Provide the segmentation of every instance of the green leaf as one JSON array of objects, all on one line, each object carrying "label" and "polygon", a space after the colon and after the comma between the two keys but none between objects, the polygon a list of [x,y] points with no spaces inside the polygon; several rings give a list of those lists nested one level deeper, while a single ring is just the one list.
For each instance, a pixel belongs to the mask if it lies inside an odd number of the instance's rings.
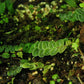
[{"label": "green leaf", "polygon": [[12,57],[16,57],[16,54],[15,53],[10,56]]},{"label": "green leaf", "polygon": [[66,7],[67,9],[67,5],[65,4],[60,6],[62,7],[61,8],[65,9]]},{"label": "green leaf", "polygon": [[84,3],[80,3],[79,6],[84,8]]},{"label": "green leaf", "polygon": [[19,67],[26,68],[35,68],[36,66],[34,64],[30,63],[24,63],[19,65],[21,66]]},{"label": "green leaf", "polygon": [[39,31],[41,28],[39,26],[35,26],[35,30]]},{"label": "green leaf", "polygon": [[77,7],[76,1],[74,0],[65,0],[65,1],[69,6],[73,7]]},{"label": "green leaf", "polygon": [[40,41],[38,44],[38,49],[42,49],[42,42],[44,41]]},{"label": "green leaf", "polygon": [[10,56],[10,54],[8,53],[3,53],[2,56],[4,58],[9,58]]},{"label": "green leaf", "polygon": [[31,4],[30,3],[29,8],[33,8],[35,7]]},{"label": "green leaf", "polygon": [[50,55],[50,49],[46,48],[48,49],[44,49],[44,51],[42,52],[44,56],[46,56]]},{"label": "green leaf", "polygon": [[30,49],[26,51],[29,53],[32,53],[32,51],[34,48],[34,44],[32,44],[30,48],[28,48]]},{"label": "green leaf", "polygon": [[8,23],[9,22],[8,18],[5,18],[4,21],[6,23]]},{"label": "green leaf", "polygon": [[36,48],[34,50],[33,48],[32,55],[34,56],[38,56],[39,54],[38,55],[39,50],[40,49]]},{"label": "green leaf", "polygon": [[32,43],[28,43],[23,46],[23,51],[27,53],[31,53],[32,47],[33,47]]},{"label": "green leaf", "polygon": [[4,52],[8,53],[10,51],[9,47],[8,50],[6,47]]},{"label": "green leaf", "polygon": [[70,82],[67,84],[73,84],[72,81],[68,81]]},{"label": "green leaf", "polygon": [[10,52],[8,51],[13,52],[15,51],[13,46],[11,45],[5,45],[5,52]]},{"label": "green leaf", "polygon": [[78,52],[79,43],[79,39],[75,39],[77,40],[73,43],[72,44],[72,49],[73,47],[75,51],[76,50]]},{"label": "green leaf", "polygon": [[0,46],[0,53],[4,51],[4,46]]},{"label": "green leaf", "polygon": [[4,13],[5,11],[5,2],[0,2],[0,14]]},{"label": "green leaf", "polygon": [[67,46],[61,46],[61,48],[59,48],[59,52],[60,54],[64,52],[66,50]]},{"label": "green leaf", "polygon": [[36,62],[37,68],[43,68],[44,66],[45,65],[41,62],[37,62],[37,64]]},{"label": "green leaf", "polygon": [[29,7],[30,11],[33,12],[34,10],[34,8],[33,10],[34,6],[30,4]]},{"label": "green leaf", "polygon": [[15,52],[16,51],[21,51],[22,50],[22,46],[16,45],[14,47]]},{"label": "green leaf", "polygon": [[79,17],[78,18],[80,22],[84,22],[84,15],[82,14],[77,16]]},{"label": "green leaf", "polygon": [[56,44],[59,49],[64,46],[64,41],[65,40],[61,39],[57,41]]},{"label": "green leaf", "polygon": [[43,57],[44,56],[43,49],[40,49],[38,53],[39,58],[40,57]]},{"label": "green leaf", "polygon": [[38,48],[39,42],[40,41],[36,41],[34,44],[34,48]]},{"label": "green leaf", "polygon": [[56,84],[54,80],[52,80],[51,79],[50,84]]},{"label": "green leaf", "polygon": [[42,49],[47,49],[48,47],[48,43],[50,42],[46,41],[42,41],[42,45],[41,43],[42,47]]},{"label": "green leaf", "polygon": [[71,40],[69,40],[67,39],[65,43],[66,47],[68,45],[71,45]]},{"label": "green leaf", "polygon": [[7,73],[8,76],[14,76],[21,72],[22,68],[23,67],[17,66],[15,65],[14,67],[13,65]]},{"label": "green leaf", "polygon": [[50,55],[53,56],[57,54],[58,52],[58,48],[57,47],[55,48],[50,49]]},{"label": "green leaf", "polygon": [[23,58],[23,53],[21,52],[17,52],[18,57]]},{"label": "green leaf", "polygon": [[3,20],[0,20],[0,23],[3,24],[4,23]]},{"label": "green leaf", "polygon": [[13,4],[11,4],[8,6],[8,10],[10,13],[14,13],[14,11]]},{"label": "green leaf", "polygon": [[53,13],[53,9],[49,9],[51,10],[48,12]]},{"label": "green leaf", "polygon": [[54,74],[53,76],[52,74],[52,79],[56,80],[56,78],[57,80],[59,76],[57,75],[59,74]]},{"label": "green leaf", "polygon": [[10,13],[14,13],[13,3],[12,0],[6,0],[5,2],[8,10]]},{"label": "green leaf", "polygon": [[32,63],[27,62],[29,63],[24,63],[20,64],[20,67],[25,68],[29,68],[31,70],[35,70],[39,68],[43,68],[44,66],[44,64],[40,62]]},{"label": "green leaf", "polygon": [[46,65],[42,68],[44,68],[43,73],[44,76],[52,66],[53,67],[55,64],[51,63],[53,64],[47,65]]},{"label": "green leaf", "polygon": [[48,45],[50,49],[55,47],[55,43],[56,45],[55,41],[52,41],[48,42]]},{"label": "green leaf", "polygon": [[21,59],[20,62],[21,64],[26,63],[28,63],[28,60],[26,59]]},{"label": "green leaf", "polygon": [[58,84],[60,81],[61,83],[61,79],[57,79]]}]

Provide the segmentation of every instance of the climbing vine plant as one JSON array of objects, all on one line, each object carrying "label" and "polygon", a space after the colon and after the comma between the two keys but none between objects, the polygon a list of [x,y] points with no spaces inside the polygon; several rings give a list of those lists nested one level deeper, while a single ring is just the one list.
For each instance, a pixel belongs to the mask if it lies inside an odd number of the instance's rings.
[{"label": "climbing vine plant", "polygon": [[[58,53],[63,53],[67,47],[67,46],[71,44],[70,39],[69,41],[66,37],[65,39],[61,39],[55,42],[56,41],[38,41],[32,45],[28,51],[26,52],[31,53],[32,53],[32,54],[34,57],[39,56],[39,57],[50,56],[48,55],[52,56],[56,55]],[[25,51],[24,48],[26,48],[26,45],[23,49],[23,51]]]},{"label": "climbing vine plant", "polygon": [[[1,57],[5,58],[9,58],[10,56],[11,55],[8,53],[12,53],[11,57],[12,55],[12,57],[15,56],[15,53],[18,53],[16,54],[22,58],[22,52],[20,51],[22,51],[26,53],[32,53],[32,54],[34,57],[39,56],[39,57],[50,56],[48,55],[53,56],[57,54],[57,53],[61,53],[60,54],[64,52],[68,45],[69,46],[71,43],[71,41],[66,38],[65,39],[61,39],[55,42],[56,41],[38,41],[34,43],[30,43],[17,45],[13,46],[10,45],[6,45],[0,46],[0,53],[2,53],[2,54]],[[3,53],[1,52],[5,52]]]},{"label": "climbing vine plant", "polygon": [[59,16],[62,21],[64,20],[67,20],[68,22],[68,20],[72,22],[78,21],[83,22],[84,22],[84,14],[83,16],[84,12],[84,8],[79,8],[74,11],[69,11],[66,13],[62,13],[64,14],[60,13]]}]

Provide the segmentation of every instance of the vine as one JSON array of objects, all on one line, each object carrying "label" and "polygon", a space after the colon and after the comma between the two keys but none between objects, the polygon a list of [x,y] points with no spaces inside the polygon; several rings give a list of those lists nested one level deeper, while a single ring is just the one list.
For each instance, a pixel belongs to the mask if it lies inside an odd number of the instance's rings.
[{"label": "vine", "polygon": [[65,39],[61,39],[55,42],[56,41],[38,41],[34,43],[30,43],[17,45],[13,46],[9,45],[6,45],[0,46],[0,53],[2,53],[1,57],[5,58],[9,58],[10,57],[10,54],[9,53],[13,54],[11,56],[14,57],[14,56],[17,57],[14,55],[18,55],[18,57],[24,58],[22,57],[23,55],[22,51],[26,53],[32,53],[32,54],[35,58],[37,56],[42,57],[51,55],[52,56],[56,55],[58,53],[63,53],[67,47],[67,46],[71,44],[71,41],[66,38]]},{"label": "vine", "polygon": [[61,13],[59,14],[59,18],[63,21],[64,20],[68,20],[72,22],[78,21],[83,22],[84,22],[84,8],[79,8],[74,11],[68,11],[68,12],[63,14]]},{"label": "vine", "polygon": [[[56,55],[58,53],[63,53],[67,47],[67,46],[71,44],[71,43],[66,37],[65,39],[61,39],[55,42],[56,41],[38,41],[31,46],[28,52],[28,53],[32,53],[32,54],[34,57],[39,56],[39,57],[50,56],[48,55],[52,56]],[[68,43],[67,44],[67,42],[68,42]],[[25,48],[25,47],[24,46],[24,48]]]}]

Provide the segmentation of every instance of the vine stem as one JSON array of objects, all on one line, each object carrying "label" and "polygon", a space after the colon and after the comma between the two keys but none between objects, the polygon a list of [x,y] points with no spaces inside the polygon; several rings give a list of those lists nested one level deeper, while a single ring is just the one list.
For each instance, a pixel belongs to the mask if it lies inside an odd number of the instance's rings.
[{"label": "vine stem", "polygon": [[79,76],[79,74],[77,74],[77,77],[80,83],[80,84],[84,84],[84,81],[83,83]]},{"label": "vine stem", "polygon": [[81,55],[82,60],[83,58],[83,64],[84,62],[84,54],[79,47],[79,51]]}]

